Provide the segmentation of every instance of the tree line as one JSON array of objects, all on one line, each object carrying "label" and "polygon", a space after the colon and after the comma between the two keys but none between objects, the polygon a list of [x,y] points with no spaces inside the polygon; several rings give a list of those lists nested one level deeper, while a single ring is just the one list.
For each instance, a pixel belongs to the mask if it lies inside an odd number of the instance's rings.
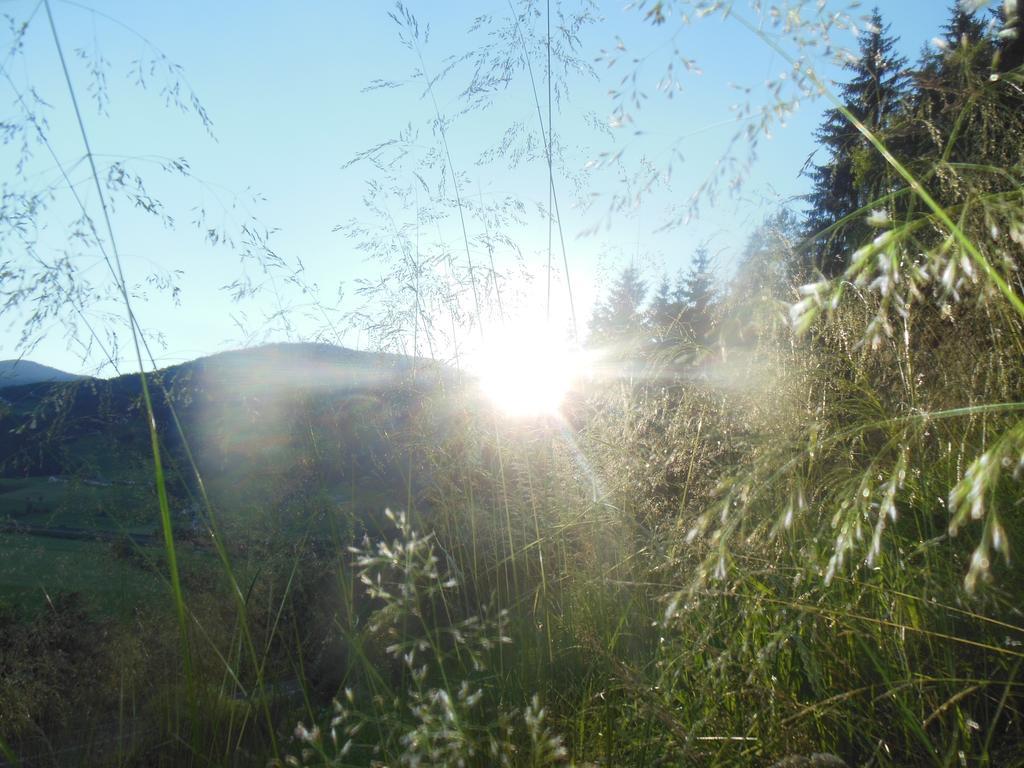
[{"label": "tree line", "polygon": [[[589,323],[590,343],[620,357],[643,356],[667,347],[706,350],[725,336],[742,335],[743,311],[761,300],[790,303],[797,297],[794,287],[821,279],[853,278],[857,266],[855,257],[882,229],[910,223],[915,245],[922,251],[942,248],[946,232],[916,225],[922,213],[922,201],[850,115],[930,189],[948,210],[998,232],[1000,212],[985,203],[1019,190],[1012,171],[1021,167],[1024,138],[1024,27],[1016,0],[1009,0],[996,9],[984,13],[954,0],[940,33],[926,45],[914,66],[896,52],[898,40],[876,7],[859,39],[858,52],[844,63],[845,80],[836,89],[842,106],[828,110],[815,134],[816,147],[801,170],[812,189],[798,200],[802,205],[773,213],[750,235],[731,281],[723,285],[706,245],[696,248],[689,267],[671,279],[664,274],[652,285],[635,263],[624,267],[595,309]],[[939,276],[946,290],[957,291],[957,276]]]}]

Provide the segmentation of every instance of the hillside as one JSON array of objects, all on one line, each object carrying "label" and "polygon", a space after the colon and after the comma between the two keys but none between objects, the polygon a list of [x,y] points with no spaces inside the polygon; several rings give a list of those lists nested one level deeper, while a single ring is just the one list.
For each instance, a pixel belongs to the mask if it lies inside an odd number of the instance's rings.
[{"label": "hillside", "polygon": [[8,387],[41,383],[74,381],[88,378],[83,376],[69,373],[25,359],[0,360],[0,389]]},{"label": "hillside", "polygon": [[[163,439],[172,495],[183,508],[195,499],[196,481],[185,441],[211,494],[228,509],[260,509],[276,513],[302,494],[310,479],[335,498],[360,503],[407,490],[395,461],[395,435],[401,433],[415,404],[437,379],[438,368],[421,362],[419,384],[411,382],[412,361],[399,356],[355,351],[323,344],[277,344],[217,354],[148,374],[158,428]],[[5,388],[6,412],[0,413],[0,477],[14,479],[58,477],[107,483],[147,485],[153,480],[139,376],[128,374],[107,380],[90,379],[26,384]],[[359,501],[348,490],[358,486]]]}]

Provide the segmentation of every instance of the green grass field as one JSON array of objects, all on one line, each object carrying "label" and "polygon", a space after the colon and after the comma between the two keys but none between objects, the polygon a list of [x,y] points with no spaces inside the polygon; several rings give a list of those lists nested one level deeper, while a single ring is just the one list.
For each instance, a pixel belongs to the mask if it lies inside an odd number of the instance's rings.
[{"label": "green grass field", "polygon": [[153,533],[156,521],[146,522],[147,517],[152,518],[152,496],[146,487],[122,485],[101,486],[91,485],[79,479],[52,483],[47,476],[14,479],[0,479],[0,520],[7,519],[26,525],[86,529],[136,534]]},{"label": "green grass field", "polygon": [[[115,557],[112,544],[108,542],[69,540],[19,534],[0,534],[0,546],[4,554],[0,562],[0,599],[32,611],[42,609],[51,597],[61,592],[80,592],[91,606],[104,613],[114,614],[129,613],[135,606],[149,601],[166,599],[165,578],[162,573],[140,566],[135,562]],[[145,547],[141,555],[157,562],[160,551],[154,547]]]}]

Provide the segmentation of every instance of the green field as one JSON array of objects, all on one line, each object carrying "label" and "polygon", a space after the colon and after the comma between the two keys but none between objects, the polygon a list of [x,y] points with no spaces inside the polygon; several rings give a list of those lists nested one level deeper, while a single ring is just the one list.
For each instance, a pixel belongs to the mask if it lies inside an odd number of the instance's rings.
[{"label": "green field", "polygon": [[97,530],[139,534],[152,533],[155,529],[154,504],[148,488],[128,485],[97,486],[75,479],[52,482],[45,476],[13,479],[0,479],[0,521],[11,521],[25,525]]},{"label": "green field", "polygon": [[[147,601],[167,599],[166,570],[155,501],[148,488],[131,485],[94,485],[74,478],[52,483],[48,477],[0,478],[0,520],[8,529],[0,533],[0,600],[31,610],[41,608],[51,596],[64,592],[77,592],[103,613],[124,613]],[[187,547],[184,557],[201,566],[210,558],[199,551],[193,557]]]},{"label": "green field", "polygon": [[[135,606],[149,601],[166,599],[165,576],[162,572],[140,566],[137,561],[116,558],[111,542],[60,539],[20,534],[0,534],[0,551],[4,552],[0,564],[0,601],[21,605],[29,610],[40,609],[56,594],[62,592],[80,592],[88,603],[105,613],[127,613]],[[148,547],[141,550],[140,556],[157,562],[160,552],[158,548]]]}]

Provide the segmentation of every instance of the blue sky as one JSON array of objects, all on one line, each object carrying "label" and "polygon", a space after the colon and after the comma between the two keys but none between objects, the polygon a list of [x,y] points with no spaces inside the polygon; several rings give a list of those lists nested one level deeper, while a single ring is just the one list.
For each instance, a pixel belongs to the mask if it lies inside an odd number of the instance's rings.
[{"label": "blue sky", "polygon": [[[402,45],[389,3],[96,2],[91,6],[55,1],[52,5],[94,151],[103,169],[118,160],[139,173],[177,222],[172,230],[120,200],[112,218],[129,283],[137,289],[136,312],[153,337],[158,362],[167,364],[265,339],[315,338],[329,323],[345,345],[365,346],[368,336],[343,322],[341,311],[359,308],[358,279],[374,280],[389,271],[379,254],[371,259],[337,225],[356,222],[385,242],[388,227],[363,204],[373,183],[421,189],[424,210],[448,169],[431,96],[410,76],[420,65],[417,52]],[[806,190],[799,174],[825,103],[806,102],[764,141],[737,194],[704,201],[699,219],[661,232],[723,155],[736,128],[734,104],[768,104],[767,85],[788,68],[765,43],[733,21],[710,18],[683,28],[676,17],[657,27],[621,2],[594,5],[595,22],[582,29],[578,56],[595,72],[564,77],[570,95],[554,106],[555,133],[563,150],[556,173],[569,271],[581,327],[594,299],[622,265],[634,259],[652,275],[685,267],[698,244],[707,243],[725,280],[748,233],[770,208]],[[456,65],[433,90],[463,197],[491,206],[513,196],[524,204],[519,223],[507,225],[508,240],[487,253],[479,238],[498,224],[469,215],[470,259],[492,259],[503,274],[508,322],[547,312],[546,284],[548,183],[542,152],[516,163],[489,155],[512,125],[537,138],[537,111],[527,71],[517,69],[508,87],[492,94],[488,108],[467,111],[462,93],[472,71],[472,60]],[[45,14],[34,0],[8,0],[1,9],[18,22],[31,19],[21,52],[5,58],[4,114],[17,116],[16,92],[36,91],[46,102],[51,145],[94,215],[99,214]],[[508,2],[410,2],[409,8],[429,35],[418,47],[430,74],[442,72],[449,57],[492,43],[517,51],[516,42],[487,36],[510,16]],[[40,224],[37,250],[48,258],[67,250],[66,229],[77,213],[51,158],[38,146],[19,185],[53,184],[55,198]],[[179,65],[213,121],[214,141],[195,116],[165,105],[157,77],[141,89],[132,81],[133,61],[153,57],[153,44]],[[948,10],[943,0],[886,0],[879,5],[911,60],[936,33]],[[190,221],[205,209],[208,224],[236,234],[243,223],[272,232],[269,245],[287,266],[267,277],[239,258],[240,247],[210,247]],[[30,358],[71,371],[102,370],[104,355],[65,338],[66,318],[51,318]],[[448,253],[455,270],[466,258],[461,225],[450,209],[444,219],[419,228],[424,252]],[[665,171],[671,162],[673,172],[636,206],[609,213],[609,200],[625,188],[622,179],[646,165]],[[360,152],[405,131],[416,133],[409,154],[383,174],[366,163],[344,166]],[[608,129],[614,105],[607,92],[635,73],[637,86],[648,95],[631,124]],[[411,236],[415,213],[408,198],[381,192],[392,227]],[[702,74],[679,74],[679,90],[669,100],[658,85],[674,53],[695,61]],[[95,252],[75,247],[69,256],[87,279],[102,287],[105,267]],[[16,357],[22,314],[0,319],[0,357]],[[116,326],[117,303],[107,300],[85,310],[94,331]],[[562,328],[569,322],[566,283],[559,272],[553,283],[551,315]],[[106,83],[105,114],[90,96],[90,65],[102,56]],[[255,297],[235,302],[223,288],[245,274],[264,287]],[[168,178],[154,158],[187,157],[195,178]],[[530,54],[546,120],[545,59],[537,50]],[[174,272],[179,301],[145,277]],[[594,160],[621,152],[620,167],[591,170]],[[543,16],[521,31],[532,40],[543,39]],[[336,313],[315,307],[308,292],[313,284]],[[0,261],[24,259],[9,239]],[[364,91],[374,79],[395,81],[398,87]],[[7,176],[17,148],[2,149]],[[286,279],[300,259],[304,269],[300,281]],[[600,51],[617,51],[618,62],[609,68]],[[553,1],[553,8],[569,12],[581,4]],[[815,63],[826,76],[837,72],[823,58]],[[851,34],[836,34],[836,44],[854,46]],[[481,14],[492,19],[469,30]]]}]

